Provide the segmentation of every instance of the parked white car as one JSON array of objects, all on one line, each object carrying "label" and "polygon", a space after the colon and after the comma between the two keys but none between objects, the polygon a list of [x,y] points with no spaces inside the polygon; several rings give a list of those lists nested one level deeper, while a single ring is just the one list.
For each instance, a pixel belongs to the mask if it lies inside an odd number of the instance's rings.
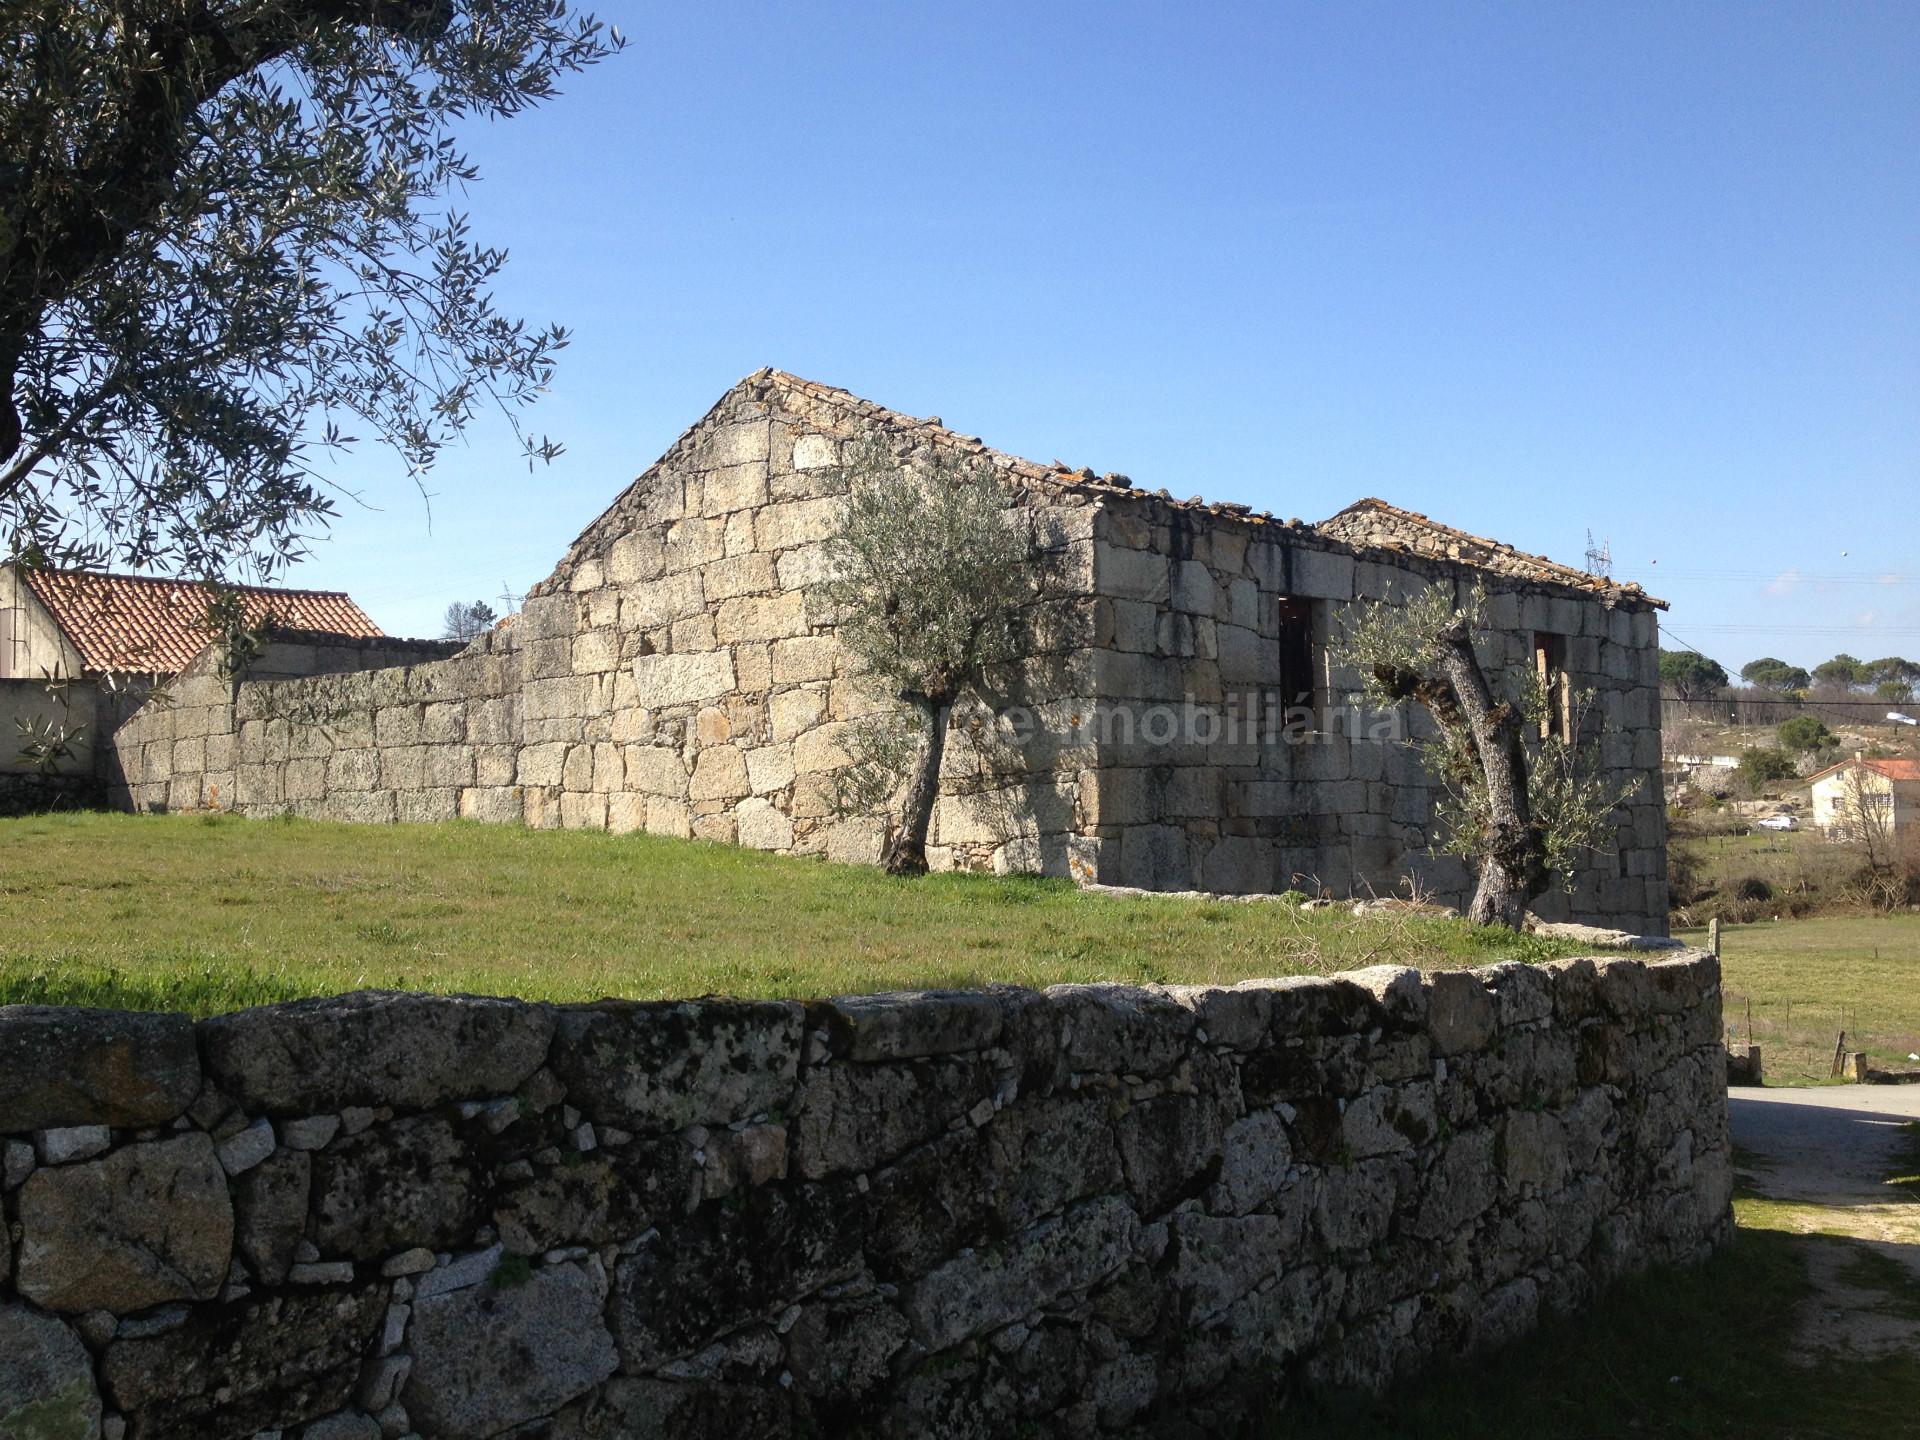
[{"label": "parked white car", "polygon": [[1886,719],[1891,722],[1911,726],[1920,726],[1920,720],[1898,711],[1887,712]]},{"label": "parked white car", "polygon": [[1777,831],[1793,831],[1799,829],[1798,820],[1792,815],[1778,814],[1763,818],[1756,822],[1759,828]]}]

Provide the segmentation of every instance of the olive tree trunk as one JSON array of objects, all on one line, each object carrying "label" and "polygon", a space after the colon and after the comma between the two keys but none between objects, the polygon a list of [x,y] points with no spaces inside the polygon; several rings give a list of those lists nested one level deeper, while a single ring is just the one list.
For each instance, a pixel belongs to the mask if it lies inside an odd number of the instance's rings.
[{"label": "olive tree trunk", "polygon": [[926,723],[926,735],[913,767],[902,805],[900,823],[883,861],[886,873],[898,875],[921,875],[927,872],[926,840],[938,791],[947,730],[954,699],[932,699],[913,697],[912,702]]},{"label": "olive tree trunk", "polygon": [[1520,731],[1520,718],[1511,705],[1497,701],[1473,649],[1466,617],[1457,615],[1437,636],[1441,666],[1455,708],[1452,716],[1437,713],[1435,718],[1465,727],[1485,779],[1490,821],[1487,843],[1480,857],[1480,874],[1468,918],[1478,924],[1522,928],[1529,903],[1545,889],[1549,877],[1545,862],[1545,838],[1530,811],[1526,755]]}]

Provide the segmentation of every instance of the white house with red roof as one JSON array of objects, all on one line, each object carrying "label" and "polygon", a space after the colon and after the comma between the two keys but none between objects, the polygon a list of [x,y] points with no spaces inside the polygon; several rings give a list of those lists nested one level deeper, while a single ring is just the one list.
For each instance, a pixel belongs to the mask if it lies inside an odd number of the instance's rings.
[{"label": "white house with red roof", "polygon": [[1858,754],[1811,777],[1813,823],[1828,838],[1852,838],[1863,823],[1872,826],[1885,838],[1899,840],[1920,833],[1920,760],[1905,758],[1868,759]]}]

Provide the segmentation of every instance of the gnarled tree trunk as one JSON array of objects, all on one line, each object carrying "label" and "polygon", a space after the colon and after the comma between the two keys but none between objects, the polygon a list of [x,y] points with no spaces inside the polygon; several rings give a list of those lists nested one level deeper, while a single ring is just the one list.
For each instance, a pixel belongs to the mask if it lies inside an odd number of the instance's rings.
[{"label": "gnarled tree trunk", "polygon": [[1526,757],[1517,714],[1511,705],[1497,701],[1475,654],[1466,618],[1458,614],[1435,638],[1440,649],[1440,663],[1452,704],[1451,716],[1435,708],[1437,720],[1465,727],[1486,782],[1491,825],[1480,861],[1480,875],[1467,918],[1478,924],[1500,924],[1516,930],[1522,928],[1529,903],[1546,888],[1545,838],[1531,815]]},{"label": "gnarled tree trunk", "polygon": [[908,696],[927,722],[927,733],[914,766],[903,801],[900,823],[883,861],[888,874],[919,875],[927,873],[926,840],[937,795],[947,730],[954,699]]}]

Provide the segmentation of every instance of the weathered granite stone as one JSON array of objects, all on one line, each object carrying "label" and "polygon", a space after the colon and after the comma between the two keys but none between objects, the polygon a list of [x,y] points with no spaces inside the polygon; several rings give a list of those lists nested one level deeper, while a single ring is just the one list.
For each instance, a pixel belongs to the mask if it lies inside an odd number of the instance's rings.
[{"label": "weathered granite stone", "polygon": [[619,1263],[611,1311],[624,1369],[641,1372],[695,1350],[759,1311],[771,1297],[799,1297],[858,1271],[865,1209],[856,1187],[829,1183],[749,1190],[737,1207],[707,1207],[663,1231],[661,1237]]},{"label": "weathered granite stone", "polygon": [[1285,1123],[1277,1111],[1262,1109],[1229,1124],[1222,1138],[1220,1172],[1209,1197],[1209,1207],[1222,1214],[1243,1214],[1270,1203],[1284,1185],[1293,1159]]},{"label": "weathered granite stone", "polygon": [[820,1007],[837,1049],[854,1061],[894,1060],[985,1049],[999,1039],[1005,1015],[1005,1001],[993,991],[914,991],[889,994],[838,997]]},{"label": "weathered granite stone", "polygon": [[323,1149],[341,1129],[341,1121],[338,1115],[327,1114],[285,1121],[282,1125],[282,1140],[287,1149],[309,1151]]},{"label": "weathered granite stone", "polygon": [[100,1434],[102,1409],[88,1352],[77,1336],[59,1321],[15,1304],[0,1303],[0,1436],[8,1440],[95,1440]]},{"label": "weathered granite stone", "polygon": [[252,1296],[238,1304],[196,1308],[185,1325],[149,1339],[113,1341],[102,1362],[101,1375],[112,1403],[129,1419],[136,1440],[240,1440],[266,1428],[290,1427],[337,1412],[349,1402],[363,1357],[376,1336],[386,1305],[386,1285],[377,1283],[357,1289]]},{"label": "weathered granite stone", "polygon": [[312,1168],[312,1155],[298,1151],[281,1151],[246,1172],[234,1188],[237,1213],[236,1249],[262,1283],[275,1286],[286,1279],[307,1222]]},{"label": "weathered granite stone", "polygon": [[477,1221],[480,1205],[473,1159],[447,1121],[429,1115],[380,1124],[313,1154],[313,1235],[323,1253],[370,1261],[413,1246],[444,1247],[458,1243]]},{"label": "weathered granite stone", "polygon": [[1204,1323],[1280,1272],[1287,1247],[1287,1224],[1278,1216],[1260,1213],[1239,1217],[1217,1217],[1191,1212],[1176,1216],[1171,1226],[1171,1266],[1167,1274],[1176,1294],[1180,1321],[1184,1324]]},{"label": "weathered granite stone", "polygon": [[381,1268],[382,1275],[391,1278],[420,1274],[433,1269],[435,1264],[434,1252],[423,1247],[414,1247],[393,1256],[384,1261]]},{"label": "weathered granite stone", "polygon": [[96,1125],[135,1128],[165,1124],[184,1112],[201,1089],[201,1075],[192,1022],[185,1015],[14,1005],[0,1007],[0,1132],[22,1132],[60,1126]]},{"label": "weathered granite stone", "polygon": [[217,1146],[217,1154],[223,1167],[229,1175],[238,1176],[258,1165],[273,1153],[276,1141],[270,1121],[260,1119],[224,1140]]},{"label": "weathered granite stone", "polygon": [[62,1165],[104,1154],[112,1146],[111,1130],[103,1124],[46,1129],[36,1133],[35,1142],[40,1162],[49,1165]]},{"label": "weathered granite stone", "polygon": [[586,1161],[547,1168],[530,1181],[503,1191],[493,1215],[503,1245],[514,1254],[531,1255],[559,1246],[580,1243],[598,1245],[639,1235],[659,1216],[681,1212],[692,1198],[696,1167],[692,1147],[676,1137],[652,1142],[640,1142],[616,1152],[602,1152]]},{"label": "weathered granite stone", "polygon": [[619,1364],[613,1340],[601,1317],[601,1291],[581,1265],[542,1266],[523,1282],[479,1286],[417,1301],[410,1329],[414,1366],[401,1397],[409,1415],[426,1433],[470,1437],[494,1436],[523,1421],[550,1414],[610,1376]]},{"label": "weathered granite stone", "polygon": [[0,1151],[0,1182],[5,1189],[12,1190],[23,1184],[38,1164],[33,1145],[26,1140],[8,1139]]},{"label": "weathered granite stone", "polygon": [[553,1440],[748,1440],[781,1440],[792,1433],[789,1411],[781,1395],[754,1386],[708,1380],[675,1380],[620,1377],[608,1382],[593,1398],[563,1414],[553,1433]]},{"label": "weathered granite stone", "polygon": [[595,1122],[641,1132],[734,1121],[783,1107],[790,1102],[800,1054],[805,1012],[798,1005],[782,1002],[610,1002],[561,1010],[553,1067],[573,1103]]},{"label": "weathered granite stone", "polygon": [[456,1256],[422,1274],[414,1287],[415,1299],[426,1299],[479,1285],[492,1280],[506,1255],[505,1247],[497,1243],[484,1249]]},{"label": "weathered granite stone", "polygon": [[1002,1110],[982,1132],[986,1145],[986,1172],[983,1177],[975,1165],[963,1178],[981,1191],[1002,1226],[1020,1228],[1063,1209],[1073,1202],[1118,1188],[1123,1178],[1119,1145],[1108,1107],[1078,1101],[1064,1094],[1022,1099]]},{"label": "weathered granite stone", "polygon": [[1149,1078],[1166,1073],[1184,1052],[1195,1024],[1193,1012],[1170,997],[1129,985],[1057,985],[1044,992],[1059,1024],[1064,1054],[1071,1069],[1078,1071],[1137,1074]]},{"label": "weathered granite stone", "polygon": [[1374,996],[1388,1025],[1401,1030],[1416,1030],[1427,1023],[1429,1002],[1420,971],[1408,966],[1380,965],[1352,972],[1345,977]]},{"label": "weathered granite stone", "polygon": [[836,1404],[861,1400],[882,1386],[889,1378],[891,1361],[913,1336],[907,1321],[896,1307],[877,1294],[864,1294],[841,1300],[823,1300],[802,1306],[787,1335],[787,1361],[797,1389],[803,1394]]},{"label": "weathered granite stone", "polygon": [[122,1314],[171,1300],[212,1298],[225,1280],[232,1252],[234,1221],[225,1178],[207,1136],[193,1132],[175,1139],[127,1145],[101,1160],[38,1170],[19,1191],[18,1214],[23,1231],[16,1284],[21,1294],[47,1308],[66,1312],[105,1309]]},{"label": "weathered granite stone", "polygon": [[475,997],[367,991],[335,998],[298,1001],[215,1017],[199,1026],[210,1070],[227,1091],[256,1113],[309,1115],[350,1105],[387,1105],[421,1110],[451,1099],[509,1094],[544,1061],[553,1029],[552,1013],[544,1007]]},{"label": "weathered granite stone", "polygon": [[712,1137],[705,1147],[706,1157],[701,1177],[701,1194],[704,1199],[718,1199],[740,1190],[785,1179],[788,1167],[788,1133],[785,1125],[763,1124],[722,1132]]},{"label": "weathered granite stone", "polygon": [[1516,962],[1505,962],[1476,970],[1495,1000],[1498,1020],[1501,1027],[1510,1028],[1541,1022],[1552,1015],[1554,1007],[1554,976],[1537,966]]},{"label": "weathered granite stone", "polygon": [[1204,1034],[1207,1043],[1243,1050],[1253,1050],[1265,1041],[1270,1029],[1271,1005],[1267,981],[1248,981],[1236,986],[1172,985],[1162,988],[1169,998],[1194,1012],[1198,1034]]},{"label": "weathered granite stone", "polygon": [[368,1415],[355,1412],[342,1411],[309,1424],[302,1432],[301,1440],[379,1440],[382,1430],[378,1422]]},{"label": "weathered granite stone", "polygon": [[1201,1194],[1219,1178],[1225,1126],[1234,1118],[1216,1096],[1166,1094],[1131,1107],[1117,1122],[1118,1141],[1128,1185],[1144,1216],[1159,1216],[1182,1199]]},{"label": "weathered granite stone", "polygon": [[1425,1176],[1423,1198],[1408,1230],[1420,1239],[1441,1240],[1451,1238],[1463,1226],[1482,1213],[1493,1200],[1497,1173],[1494,1164],[1494,1136],[1490,1130],[1478,1130],[1454,1136]]},{"label": "weathered granite stone", "polygon": [[1270,984],[1271,1026],[1277,1035],[1288,1036],[1329,1037],[1363,1035],[1385,1023],[1384,1007],[1372,992],[1342,976],[1289,977]]},{"label": "weathered granite stone", "polygon": [[1410,1152],[1423,1147],[1439,1132],[1434,1087],[1427,1081],[1408,1084],[1378,1086],[1349,1102],[1342,1116],[1342,1138],[1346,1153],[1357,1158],[1369,1158],[1384,1154]]},{"label": "weathered granite stone", "polygon": [[811,1178],[875,1167],[898,1157],[912,1146],[937,1135],[985,1098],[990,1102],[999,1085],[998,1075],[984,1061],[970,1057],[938,1056],[915,1061],[860,1064],[835,1064],[811,1070],[801,1087],[792,1118],[793,1163],[798,1174]]},{"label": "weathered granite stone", "polygon": [[1439,971],[1426,977],[1430,1015],[1429,1026],[1434,1054],[1449,1056],[1477,1050],[1486,1044],[1493,1034],[1496,1021],[1495,1004],[1478,975],[1469,972]]},{"label": "weathered granite stone", "polygon": [[1041,1223],[993,1248],[956,1258],[918,1282],[907,1298],[905,1312],[921,1344],[941,1351],[963,1340],[1003,1326],[1072,1292],[1085,1289],[1120,1267],[1132,1254],[1140,1230],[1139,1217],[1123,1198],[1106,1197],[1072,1208],[1064,1216]]}]

